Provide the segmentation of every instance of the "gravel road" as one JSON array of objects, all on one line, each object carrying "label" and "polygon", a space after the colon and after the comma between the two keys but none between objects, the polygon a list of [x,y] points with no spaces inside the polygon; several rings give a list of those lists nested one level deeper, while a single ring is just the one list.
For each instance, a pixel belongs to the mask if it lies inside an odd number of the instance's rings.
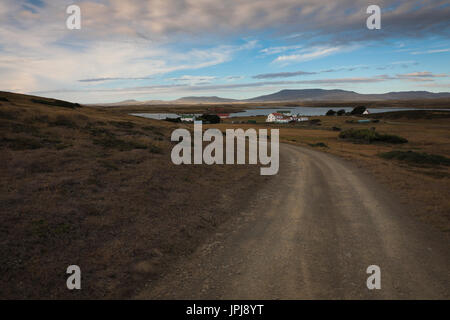
[{"label": "gravel road", "polygon": [[[161,280],[147,283],[145,289],[136,296],[140,299],[419,299],[450,298],[450,245],[449,236],[411,218],[407,206],[399,204],[396,198],[353,164],[326,153],[290,145],[282,144],[280,148],[280,171],[248,204],[236,217],[218,228],[218,232],[190,257],[173,266]],[[381,269],[381,290],[369,290],[366,285],[367,275],[366,270],[369,265],[378,265]]]}]

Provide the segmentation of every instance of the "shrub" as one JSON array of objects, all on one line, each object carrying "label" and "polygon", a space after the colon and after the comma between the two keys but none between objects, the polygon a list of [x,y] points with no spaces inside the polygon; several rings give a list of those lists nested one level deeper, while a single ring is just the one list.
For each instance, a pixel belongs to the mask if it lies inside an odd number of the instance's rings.
[{"label": "shrub", "polygon": [[219,116],[211,114],[204,114],[196,120],[201,121],[213,124],[220,123],[221,120]]},{"label": "shrub", "polygon": [[395,144],[400,144],[409,142],[408,141],[408,140],[402,137],[394,135],[388,134],[379,134],[379,141]]},{"label": "shrub", "polygon": [[337,111],[337,116],[340,116],[345,115],[346,111],[343,109]]},{"label": "shrub", "polygon": [[366,109],[366,107],[364,106],[358,106],[354,108],[350,113],[352,115],[362,115]]},{"label": "shrub", "polygon": [[369,115],[370,118],[381,119],[402,119],[400,118],[409,119],[441,119],[450,118],[450,111],[446,110],[410,110],[406,111],[394,111],[378,113],[374,113]]},{"label": "shrub", "polygon": [[174,118],[170,118],[168,117],[164,120],[166,121],[176,123],[181,123],[181,117]]},{"label": "shrub", "polygon": [[407,143],[408,140],[399,136],[387,134],[381,134],[373,130],[365,129],[353,129],[353,128],[341,132],[339,135],[340,138],[345,139],[349,139],[357,141],[369,143],[376,142],[383,142],[397,144],[403,143]]},{"label": "shrub", "polygon": [[422,153],[411,151],[390,151],[392,152],[380,153],[379,156],[385,159],[394,159],[407,162],[411,164],[420,165],[441,165],[450,166],[450,159],[443,156],[430,154],[426,153]]},{"label": "shrub", "polygon": [[327,111],[326,116],[332,116],[336,115],[336,112],[333,110],[331,109]]},{"label": "shrub", "polygon": [[313,144],[308,144],[312,147],[321,147],[328,148],[328,145],[322,142],[320,142]]}]

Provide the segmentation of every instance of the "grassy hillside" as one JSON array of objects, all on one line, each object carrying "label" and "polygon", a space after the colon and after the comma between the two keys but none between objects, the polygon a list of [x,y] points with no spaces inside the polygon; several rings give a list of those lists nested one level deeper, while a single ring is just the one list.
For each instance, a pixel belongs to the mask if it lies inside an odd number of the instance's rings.
[{"label": "grassy hillside", "polygon": [[[263,179],[255,166],[174,166],[170,159],[170,133],[176,127],[168,123],[113,113],[108,111],[50,99],[0,92],[0,173],[2,182],[0,188],[0,298],[117,298],[129,296],[153,279],[157,279],[176,259],[193,251],[204,238],[214,231],[216,226],[246,205],[246,198]],[[74,263],[82,269],[82,290],[69,292],[66,287],[66,268]]]}]

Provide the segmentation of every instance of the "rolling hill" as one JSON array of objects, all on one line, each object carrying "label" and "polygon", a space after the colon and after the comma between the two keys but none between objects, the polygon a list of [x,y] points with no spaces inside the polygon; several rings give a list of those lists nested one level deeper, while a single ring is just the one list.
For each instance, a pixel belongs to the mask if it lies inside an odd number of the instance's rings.
[{"label": "rolling hill", "polygon": [[198,97],[193,96],[189,97],[183,97],[174,101],[176,103],[223,103],[236,102],[240,100],[223,98],[215,96],[206,96]]},{"label": "rolling hill", "polygon": [[339,90],[309,89],[301,89],[299,90],[284,90],[271,94],[248,99],[245,101],[252,102],[286,101],[360,101],[364,100],[371,101],[394,100],[404,100],[427,99],[450,98],[450,93],[435,93],[424,91],[391,92],[383,94],[361,94],[353,91]]},{"label": "rolling hill", "polygon": [[285,89],[275,93],[242,100],[224,98],[216,96],[189,96],[170,101],[156,100],[139,101],[137,100],[128,100],[112,103],[101,103],[93,105],[106,106],[156,105],[177,104],[207,104],[259,102],[298,102],[303,101],[307,102],[322,101],[345,102],[368,101],[386,101],[417,100],[440,99],[450,99],[450,92],[435,93],[426,91],[413,91],[391,92],[380,94],[363,94],[352,91],[334,89],[330,90],[320,89]]},{"label": "rolling hill", "polygon": [[[106,108],[98,108],[55,99],[4,92],[0,92],[0,174],[2,181],[0,185],[0,262],[0,299],[86,299],[125,298],[152,279],[160,278],[175,259],[187,252],[194,252],[199,244],[216,232],[216,226],[225,221],[247,204],[247,200],[265,180],[260,180],[257,166],[175,166],[170,159],[172,123],[133,116]],[[84,277],[82,290],[69,291],[61,278],[70,263],[80,263],[88,276]],[[211,202],[204,199],[215,199],[218,193],[224,196]]]}]

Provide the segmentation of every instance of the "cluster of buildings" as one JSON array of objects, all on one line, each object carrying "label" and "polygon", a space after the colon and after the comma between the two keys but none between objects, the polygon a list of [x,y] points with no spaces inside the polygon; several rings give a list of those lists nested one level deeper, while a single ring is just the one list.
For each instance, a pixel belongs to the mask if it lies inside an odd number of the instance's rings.
[{"label": "cluster of buildings", "polygon": [[[278,111],[280,112],[275,112],[268,115],[266,119],[266,123],[283,123],[300,122],[309,121],[309,118],[298,114],[292,114],[287,111]],[[194,122],[196,119],[196,115],[190,114],[182,114],[180,120],[183,122]],[[226,113],[220,113],[216,115],[222,119],[226,119],[230,117],[230,114]]]},{"label": "cluster of buildings", "polygon": [[[181,114],[180,119],[183,122],[192,122],[196,121],[199,116],[197,116],[193,114]],[[228,113],[218,113],[217,116],[221,118],[219,119],[226,119],[230,117],[230,114]]]},{"label": "cluster of buildings", "polygon": [[274,112],[276,113],[272,113],[267,116],[266,122],[271,123],[283,123],[298,122],[307,121],[310,119],[307,117],[305,117],[298,114],[297,115],[293,115],[289,113],[283,112]]}]

